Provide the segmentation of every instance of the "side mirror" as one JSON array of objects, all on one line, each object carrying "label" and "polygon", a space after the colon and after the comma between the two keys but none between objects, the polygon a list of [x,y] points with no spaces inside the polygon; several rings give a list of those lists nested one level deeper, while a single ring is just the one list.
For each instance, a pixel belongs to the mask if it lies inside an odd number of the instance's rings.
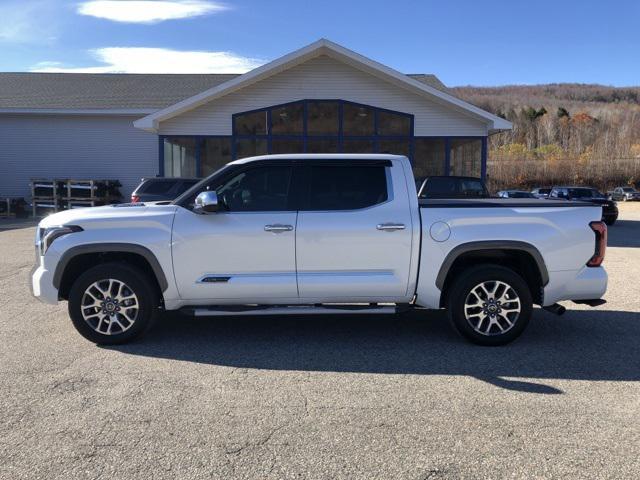
[{"label": "side mirror", "polygon": [[215,191],[203,191],[196,197],[195,202],[194,212],[201,214],[207,214],[216,213],[219,209],[218,197]]}]

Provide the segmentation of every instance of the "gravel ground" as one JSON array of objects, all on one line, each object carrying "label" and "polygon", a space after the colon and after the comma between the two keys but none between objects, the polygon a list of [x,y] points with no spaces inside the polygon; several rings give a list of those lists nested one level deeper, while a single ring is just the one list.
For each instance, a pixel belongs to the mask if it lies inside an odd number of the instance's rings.
[{"label": "gravel ground", "polygon": [[533,321],[521,339],[505,348],[480,348],[465,343],[453,333],[439,311],[426,316],[197,319],[168,315],[142,342],[117,348],[99,348],[85,341],[72,329],[64,303],[56,307],[42,305],[30,296],[25,280],[33,261],[33,227],[27,223],[2,221],[0,234],[0,479],[148,478],[268,478],[431,479],[446,478],[640,478],[640,204],[621,204],[621,221],[610,229],[610,246],[605,264],[611,277],[606,305],[596,309],[574,306],[561,318],[536,309]]}]

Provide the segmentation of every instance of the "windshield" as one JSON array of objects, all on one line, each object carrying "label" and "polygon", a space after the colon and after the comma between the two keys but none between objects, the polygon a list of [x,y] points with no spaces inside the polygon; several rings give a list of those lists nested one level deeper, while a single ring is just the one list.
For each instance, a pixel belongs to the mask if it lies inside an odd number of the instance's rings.
[{"label": "windshield", "polygon": [[634,192],[635,190],[634,188],[628,187],[624,187],[622,190],[625,192]]}]

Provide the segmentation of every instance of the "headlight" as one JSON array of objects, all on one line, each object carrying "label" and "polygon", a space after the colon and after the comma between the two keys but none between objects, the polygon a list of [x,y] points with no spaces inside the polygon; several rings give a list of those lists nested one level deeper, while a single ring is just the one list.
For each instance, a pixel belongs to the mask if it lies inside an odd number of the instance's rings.
[{"label": "headlight", "polygon": [[78,232],[84,230],[78,226],[53,226],[55,227],[41,228],[38,231],[38,237],[37,244],[39,248],[40,255],[44,255],[53,242],[53,241],[62,236],[72,233]]}]

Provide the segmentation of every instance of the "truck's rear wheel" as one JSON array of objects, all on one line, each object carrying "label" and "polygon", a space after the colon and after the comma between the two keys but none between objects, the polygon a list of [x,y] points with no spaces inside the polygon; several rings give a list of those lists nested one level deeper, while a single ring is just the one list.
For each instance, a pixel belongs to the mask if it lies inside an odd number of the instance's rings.
[{"label": "truck's rear wheel", "polygon": [[82,336],[97,344],[120,344],[128,342],[140,336],[150,328],[157,314],[158,294],[148,277],[140,270],[122,263],[107,263],[93,267],[78,277],[72,286],[69,295],[68,308],[71,319],[75,327]]},{"label": "truck's rear wheel", "polygon": [[492,346],[507,344],[517,338],[526,328],[532,313],[532,297],[527,283],[512,270],[495,265],[484,265],[465,271],[452,284],[447,303],[448,315],[458,332],[474,343]]}]

